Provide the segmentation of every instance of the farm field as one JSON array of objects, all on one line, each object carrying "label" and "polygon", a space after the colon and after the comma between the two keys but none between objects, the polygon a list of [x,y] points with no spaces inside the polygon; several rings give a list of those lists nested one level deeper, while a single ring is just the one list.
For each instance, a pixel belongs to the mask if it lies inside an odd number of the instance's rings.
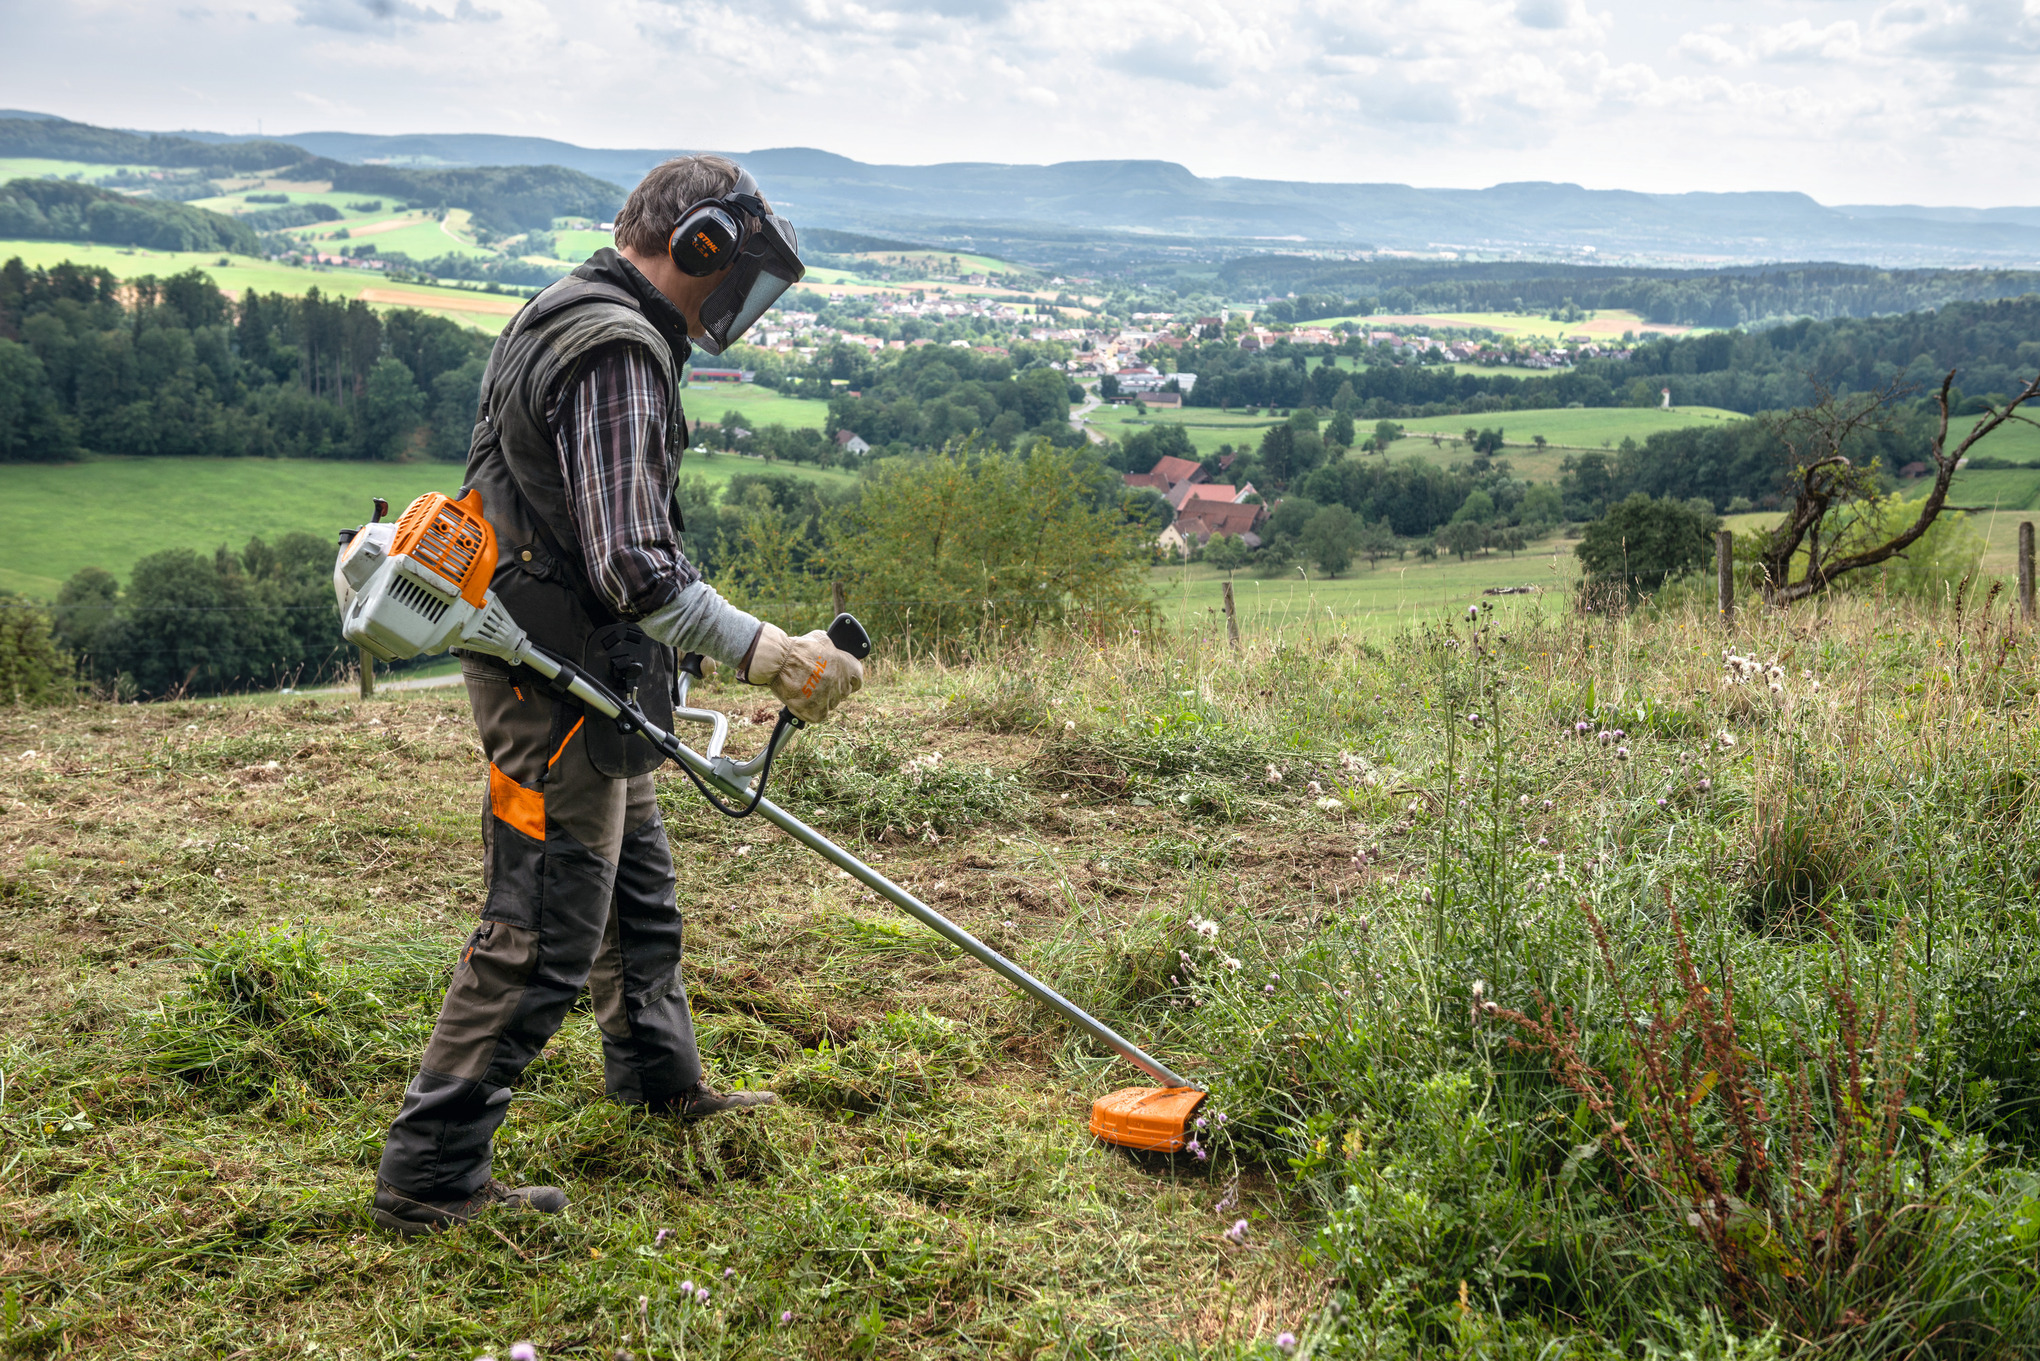
[{"label": "farm field", "polygon": [[1572,449],[1613,450],[1626,437],[1641,441],[1651,433],[1700,425],[1724,424],[1749,418],[1742,413],[1716,408],[1696,406],[1670,409],[1622,407],[1537,409],[1444,417],[1416,418],[1403,422],[1408,438],[1421,439],[1426,445],[1434,432],[1448,441],[1462,438],[1466,428],[1502,428],[1507,445],[1530,445],[1534,436],[1542,434],[1549,443]]},{"label": "farm field", "polygon": [[1607,309],[1579,322],[1552,321],[1546,316],[1469,312],[1331,317],[1297,325],[1328,328],[1351,322],[1365,330],[1394,330],[1400,327],[1424,326],[1436,331],[1443,328],[1484,328],[1505,336],[1554,340],[1579,338],[1605,343],[1629,331],[1665,336],[1684,335],[1701,328],[1649,322],[1634,312]]},{"label": "farm field", "polygon": [[496,334],[524,301],[520,298],[481,290],[390,282],[377,271],[315,266],[296,267],[249,257],[190,252],[169,252],[83,243],[0,240],[0,260],[18,256],[30,267],[48,267],[64,261],[103,266],[124,278],[146,274],[167,275],[198,267],[210,275],[224,292],[237,297],[248,288],[297,296],[316,286],[326,296],[361,297],[377,306],[408,306],[438,313],[487,334]]},{"label": "farm field", "polygon": [[[223,544],[238,551],[250,538],[303,530],[324,539],[369,517],[373,497],[386,497],[395,513],[417,495],[434,490],[450,493],[460,485],[462,468],[454,463],[370,463],[300,460],[110,459],[67,465],[0,464],[0,589],[48,601],[69,576],[87,566],[99,566],[125,579],[135,560],[164,548],[186,548],[206,553]],[[710,456],[695,453],[686,458],[683,471],[718,486],[743,471],[771,471],[842,486],[850,475],[724,453]],[[79,506],[91,506],[89,517],[76,514]]]},{"label": "farm field", "polygon": [[593,230],[561,230],[553,233],[556,243],[556,258],[577,265],[598,250],[615,245],[612,233]]},{"label": "farm field", "polygon": [[726,412],[736,411],[749,428],[767,424],[778,424],[793,428],[825,429],[829,403],[817,399],[787,397],[772,389],[749,384],[702,383],[690,383],[682,392],[682,402],[691,424],[719,423]]},{"label": "farm field", "polygon": [[1275,418],[1224,411],[1216,408],[1185,408],[1174,411],[1151,411],[1142,417],[1132,405],[1102,404],[1085,416],[1086,425],[1115,440],[1121,440],[1147,426],[1174,425],[1182,427],[1200,454],[1213,454],[1224,443],[1236,448],[1259,442],[1262,431],[1279,422]]},{"label": "farm field", "polygon": [[[565,1215],[487,1214],[469,1228],[410,1241],[383,1236],[365,1214],[378,1149],[484,895],[474,812],[486,773],[457,691],[0,710],[0,838],[10,967],[0,974],[0,1126],[12,1171],[0,1190],[9,1346],[34,1355],[479,1356],[528,1339],[542,1356],[1063,1358],[1782,1357],[1781,1333],[1838,1356],[2033,1355],[2033,1113],[2021,1085],[2040,1019],[2020,1011],[2040,981],[2029,800],[1976,801],[2040,759],[2025,700],[2040,680],[2023,645],[1986,668],[2010,620],[1860,603],[1743,615],[1736,644],[1780,665],[1782,695],[1723,683],[1720,631],[1706,614],[1589,617],[1565,611],[1401,629],[1250,622],[1237,655],[1214,626],[1104,643],[1052,631],[969,664],[877,656],[863,692],[780,763],[773,794],[1015,961],[1210,1089],[1193,1149],[1132,1157],[1087,1135],[1088,1104],[1134,1072],[770,829],[717,817],[670,771],[654,777],[685,914],[690,1005],[714,1077],[779,1092],[777,1109],[689,1126],[608,1103],[594,1017],[576,1011],[520,1082],[495,1153],[501,1177],[566,1188]],[[1689,1227],[1693,1185],[1743,1167],[1739,1204],[1767,1207],[1770,1257]],[[1749,1109],[1805,1112],[1789,1142],[1735,1121]],[[748,713],[756,695],[721,687],[706,702]],[[1826,1081],[1842,1106],[1795,1106]],[[1848,904],[1856,931],[1818,927]]]}]

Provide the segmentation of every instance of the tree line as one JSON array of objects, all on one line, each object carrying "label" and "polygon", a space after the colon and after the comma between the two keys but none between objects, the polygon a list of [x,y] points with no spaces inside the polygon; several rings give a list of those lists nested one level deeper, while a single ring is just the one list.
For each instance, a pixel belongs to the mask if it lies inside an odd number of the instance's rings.
[{"label": "tree line", "polygon": [[17,257],[0,267],[0,461],[63,461],[83,455],[280,456],[385,459],[420,453],[452,461],[465,457],[489,340],[450,321],[407,308],[379,314],[366,303],[309,292],[300,298],[250,291],[231,303],[202,270],[120,283],[107,269],[67,264],[29,271]]},{"label": "tree line", "polygon": [[1749,414],[1798,407],[1816,400],[1818,385],[1841,391],[1872,391],[1897,377],[1925,391],[1949,368],[1958,369],[1958,410],[1967,415],[2019,388],[2020,374],[2040,369],[2040,294],[1990,302],[1961,302],[1905,315],[1798,322],[1764,329],[1655,339],[1637,343],[1626,358],[1585,359],[1571,369],[1535,376],[1384,363],[1346,370],[1323,362],[1329,353],[1362,354],[1357,338],[1334,348],[1279,342],[1266,351],[1249,352],[1222,341],[1188,344],[1172,361],[1199,377],[1186,405],[1339,408],[1367,421],[1570,406],[1656,406],[1662,386],[1671,386],[1677,404],[1717,406]]},{"label": "tree line", "polygon": [[17,178],[0,187],[0,237],[30,240],[89,241],[167,251],[225,252],[252,256],[262,252],[254,227],[225,215],[162,199],[139,198],[87,185],[51,179]]},{"label": "tree line", "polygon": [[2040,292],[2040,272],[2025,270],[1900,269],[1824,263],[1755,266],[1709,270],[1617,268],[1505,262],[1477,263],[1434,261],[1329,262],[1294,256],[1266,255],[1229,261],[1219,269],[1219,280],[1233,297],[1280,295],[1257,312],[1259,319],[1286,322],[1419,311],[1545,313],[1566,308],[1633,311],[1651,322],[1731,329],[1780,318],[1868,317],[1940,308],[1951,302],[2000,300]]}]

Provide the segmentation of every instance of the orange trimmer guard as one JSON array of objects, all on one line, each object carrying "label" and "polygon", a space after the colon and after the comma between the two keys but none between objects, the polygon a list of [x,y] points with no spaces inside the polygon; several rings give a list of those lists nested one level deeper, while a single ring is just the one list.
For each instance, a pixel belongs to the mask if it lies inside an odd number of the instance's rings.
[{"label": "orange trimmer guard", "polygon": [[1101,1097],[1093,1104],[1089,1126],[1091,1133],[1102,1141],[1143,1151],[1174,1152],[1184,1149],[1190,1119],[1208,1093],[1192,1087],[1130,1087]]}]

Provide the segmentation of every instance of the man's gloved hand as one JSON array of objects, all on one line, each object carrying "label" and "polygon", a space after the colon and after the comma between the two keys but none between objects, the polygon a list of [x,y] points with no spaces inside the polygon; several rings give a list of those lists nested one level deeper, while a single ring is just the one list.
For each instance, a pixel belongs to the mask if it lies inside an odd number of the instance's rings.
[{"label": "man's gloved hand", "polygon": [[834,647],[822,629],[792,639],[777,627],[768,623],[761,625],[741,677],[752,685],[767,685],[795,716],[809,723],[825,722],[837,706],[862,686],[861,662]]}]

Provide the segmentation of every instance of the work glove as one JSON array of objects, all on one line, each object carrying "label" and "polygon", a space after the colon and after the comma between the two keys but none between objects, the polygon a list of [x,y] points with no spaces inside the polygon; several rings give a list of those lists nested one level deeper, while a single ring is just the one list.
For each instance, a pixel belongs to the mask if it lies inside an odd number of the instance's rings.
[{"label": "work glove", "polygon": [[808,723],[825,722],[836,707],[862,686],[863,673],[860,661],[834,647],[822,629],[792,639],[776,626],[762,623],[741,675],[748,684],[769,685],[777,698],[797,717]]}]

